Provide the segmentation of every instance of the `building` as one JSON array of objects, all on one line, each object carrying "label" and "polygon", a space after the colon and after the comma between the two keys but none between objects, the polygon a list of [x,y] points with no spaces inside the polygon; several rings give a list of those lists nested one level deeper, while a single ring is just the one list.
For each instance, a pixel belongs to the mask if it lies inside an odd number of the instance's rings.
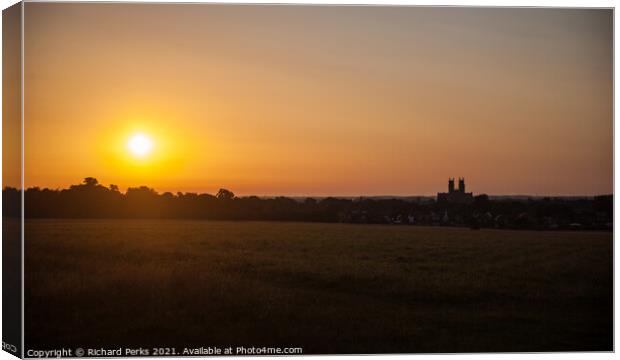
[{"label": "building", "polygon": [[453,203],[468,204],[473,201],[473,194],[465,192],[465,182],[464,178],[459,178],[458,189],[455,189],[454,182],[454,178],[449,178],[448,187],[448,192],[438,193],[437,196],[437,202],[444,203]]}]

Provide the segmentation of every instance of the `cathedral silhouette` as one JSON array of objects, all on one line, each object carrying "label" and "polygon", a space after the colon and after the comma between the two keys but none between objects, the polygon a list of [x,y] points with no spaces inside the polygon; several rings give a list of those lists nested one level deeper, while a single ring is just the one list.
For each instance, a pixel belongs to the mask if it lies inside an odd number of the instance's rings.
[{"label": "cathedral silhouette", "polygon": [[455,189],[454,182],[454,178],[449,178],[448,185],[448,192],[441,192],[437,194],[437,202],[459,203],[466,204],[473,202],[473,194],[465,192],[465,178],[459,178],[458,189]]}]

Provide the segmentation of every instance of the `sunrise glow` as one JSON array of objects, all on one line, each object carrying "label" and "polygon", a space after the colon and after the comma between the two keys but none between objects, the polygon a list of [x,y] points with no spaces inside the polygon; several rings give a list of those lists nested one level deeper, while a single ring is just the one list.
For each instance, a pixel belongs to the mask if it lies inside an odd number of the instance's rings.
[{"label": "sunrise glow", "polygon": [[[24,186],[63,188],[88,175],[123,188],[145,184],[162,191],[216,192],[225,185],[239,195],[347,196],[433,194],[444,190],[446,178],[466,176],[470,191],[494,194],[595,195],[613,192],[613,91],[612,17],[607,10],[585,10],[581,13],[535,9],[456,9],[401,7],[375,7],[191,6],[83,4],[28,4],[25,26],[24,112],[29,125],[25,127]],[[20,172],[9,184],[21,186]],[[125,11],[137,12],[125,22]]]}]

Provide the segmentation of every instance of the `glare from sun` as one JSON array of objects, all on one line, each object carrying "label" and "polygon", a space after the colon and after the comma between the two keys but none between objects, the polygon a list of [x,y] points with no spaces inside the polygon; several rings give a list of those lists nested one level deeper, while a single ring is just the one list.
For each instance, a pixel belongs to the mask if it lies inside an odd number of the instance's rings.
[{"label": "glare from sun", "polygon": [[153,143],[150,137],[144,134],[140,133],[139,134],[135,134],[129,139],[128,146],[129,151],[136,157],[143,157],[149,154],[153,147]]}]

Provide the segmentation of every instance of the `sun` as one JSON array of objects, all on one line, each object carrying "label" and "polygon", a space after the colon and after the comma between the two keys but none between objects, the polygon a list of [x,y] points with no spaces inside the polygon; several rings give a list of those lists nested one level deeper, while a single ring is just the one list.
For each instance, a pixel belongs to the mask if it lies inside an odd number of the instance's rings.
[{"label": "sun", "polygon": [[131,154],[137,157],[145,157],[151,152],[153,147],[153,143],[151,139],[148,135],[142,133],[138,133],[131,136],[127,144],[127,146]]}]

